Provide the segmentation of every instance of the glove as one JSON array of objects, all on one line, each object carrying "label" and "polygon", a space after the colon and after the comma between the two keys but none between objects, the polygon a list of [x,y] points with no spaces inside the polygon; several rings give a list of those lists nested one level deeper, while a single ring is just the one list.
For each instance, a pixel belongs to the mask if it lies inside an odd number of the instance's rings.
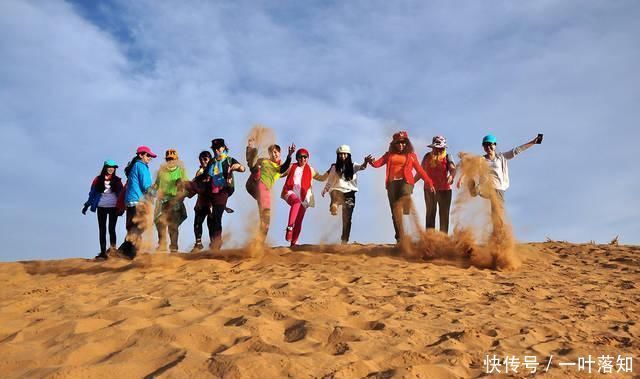
[{"label": "glove", "polygon": [[86,213],[89,207],[87,206],[89,205],[85,205],[82,209],[82,214],[85,215],[86,215]]}]

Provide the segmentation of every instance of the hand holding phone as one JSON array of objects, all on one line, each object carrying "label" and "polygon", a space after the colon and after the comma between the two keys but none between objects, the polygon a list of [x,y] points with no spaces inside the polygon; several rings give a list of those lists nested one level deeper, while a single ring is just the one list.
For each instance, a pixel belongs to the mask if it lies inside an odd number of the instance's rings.
[{"label": "hand holding phone", "polygon": [[543,134],[539,133],[541,134],[538,134],[535,140],[535,144],[541,144],[543,139]]}]

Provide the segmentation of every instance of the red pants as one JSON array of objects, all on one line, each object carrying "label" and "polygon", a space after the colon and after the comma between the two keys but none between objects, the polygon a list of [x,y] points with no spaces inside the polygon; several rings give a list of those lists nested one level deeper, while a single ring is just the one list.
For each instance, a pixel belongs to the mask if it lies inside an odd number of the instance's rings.
[{"label": "red pants", "polygon": [[289,214],[288,227],[292,227],[293,231],[291,243],[293,245],[297,243],[302,228],[302,224],[306,209],[302,204],[301,200],[294,194],[291,194],[287,199],[287,203],[291,206]]}]

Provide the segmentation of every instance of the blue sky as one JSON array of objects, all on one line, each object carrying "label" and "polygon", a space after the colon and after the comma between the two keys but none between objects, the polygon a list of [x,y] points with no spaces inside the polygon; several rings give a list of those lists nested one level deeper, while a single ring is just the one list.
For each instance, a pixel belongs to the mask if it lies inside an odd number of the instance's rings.
[{"label": "blue sky", "polygon": [[[640,3],[633,1],[537,1],[533,2],[367,1],[331,2],[266,1],[77,1],[0,1],[0,119],[3,147],[0,151],[1,260],[77,257],[91,257],[98,252],[96,216],[79,214],[91,182],[105,159],[114,159],[124,167],[138,145],[147,144],[160,154],[168,148],[177,148],[191,173],[195,172],[198,152],[208,147],[211,138],[225,137],[234,156],[243,161],[247,133],[255,122],[273,127],[282,146],[292,141],[311,150],[311,164],[322,171],[330,166],[338,144],[351,144],[355,156],[382,155],[394,130],[407,129],[421,157],[434,134],[446,135],[452,152],[481,152],[480,139],[487,133],[496,134],[503,150],[525,142],[542,131],[546,141],[510,162],[512,184],[507,194],[507,209],[519,241],[540,241],[547,237],[565,240],[607,242],[619,234],[622,243],[640,243],[639,203],[640,179],[636,165],[640,127],[640,75],[636,72],[640,56]],[[362,172],[351,240],[378,243],[394,241],[385,192],[383,169]],[[316,208],[307,213],[301,243],[339,240],[339,219],[328,215],[328,199],[320,199]],[[245,238],[247,217],[256,207],[245,191],[238,191],[229,204],[239,212],[224,218],[225,231],[231,233],[229,245],[240,245]],[[270,239],[282,245],[287,207],[278,198]],[[191,216],[181,227],[181,249],[189,249],[193,241]],[[424,210],[421,188],[413,193],[422,217]],[[118,224],[119,240],[124,237],[124,221]],[[155,171],[160,163],[157,159],[150,167]]]}]

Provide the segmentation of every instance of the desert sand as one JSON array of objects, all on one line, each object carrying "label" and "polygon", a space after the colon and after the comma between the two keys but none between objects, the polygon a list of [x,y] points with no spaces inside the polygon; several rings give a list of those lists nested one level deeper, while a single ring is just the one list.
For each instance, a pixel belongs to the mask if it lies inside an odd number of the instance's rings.
[{"label": "desert sand", "polygon": [[[2,378],[141,378],[145,377],[304,378],[445,378],[486,376],[485,356],[537,356],[539,376],[552,378],[593,377],[572,367],[559,367],[561,362],[575,362],[581,357],[614,356],[614,373],[601,377],[630,377],[639,376],[640,294],[640,247],[548,242],[516,245],[516,252],[523,264],[516,270],[508,272],[474,267],[462,260],[431,259],[427,261],[403,258],[393,246],[351,244],[347,246],[302,246],[293,251],[288,248],[272,248],[258,258],[246,258],[241,250],[212,254],[143,254],[135,260],[111,259],[102,263],[81,259],[0,263],[0,371]],[[634,358],[633,374],[616,374],[615,359],[618,355]],[[522,366],[516,376],[532,376]],[[553,356],[548,371],[544,372],[549,356]]]}]

